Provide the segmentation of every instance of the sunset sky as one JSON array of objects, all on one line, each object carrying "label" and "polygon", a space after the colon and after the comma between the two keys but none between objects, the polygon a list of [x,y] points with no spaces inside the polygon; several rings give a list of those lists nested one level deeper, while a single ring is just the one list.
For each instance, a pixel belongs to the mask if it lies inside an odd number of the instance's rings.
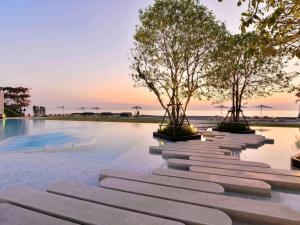
[{"label": "sunset sky", "polygon": [[[110,109],[125,108],[133,104],[138,104],[150,109],[159,108],[155,96],[143,88],[134,88],[130,75],[129,64],[129,51],[132,46],[135,27],[138,22],[138,10],[145,7],[153,2],[152,0],[9,0],[0,2],[0,34],[1,54],[0,73],[1,81],[0,86],[25,86],[31,88],[32,104],[44,105],[50,109],[60,105],[68,107],[91,106],[98,105]],[[220,3],[216,0],[204,0],[200,1],[214,12],[218,19],[224,21],[231,32],[239,32],[239,20],[242,9],[236,6],[236,1],[230,0]],[[293,95],[281,94],[265,99],[249,101],[249,104],[269,104],[278,109],[287,109],[291,110],[298,109]],[[194,109],[211,108],[211,104],[204,101],[195,101],[191,104]],[[288,70],[299,70],[300,66],[295,66],[293,62]]]}]

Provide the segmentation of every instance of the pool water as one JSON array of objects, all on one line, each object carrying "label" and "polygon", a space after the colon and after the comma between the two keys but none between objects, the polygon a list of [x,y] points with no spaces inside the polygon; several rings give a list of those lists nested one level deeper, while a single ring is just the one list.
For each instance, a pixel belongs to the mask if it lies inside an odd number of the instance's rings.
[{"label": "pool water", "polygon": [[7,120],[1,124],[0,139],[0,190],[11,186],[20,185],[28,185],[43,189],[50,183],[60,180],[76,180],[97,186],[100,169],[110,167],[139,172],[149,172],[153,169],[165,165],[164,161],[161,156],[149,155],[148,150],[150,145],[159,145],[161,141],[152,137],[153,130],[157,129],[157,124],[114,123],[84,122],[58,121],[40,120]]},{"label": "pool water", "polygon": [[248,148],[240,153],[240,158],[243,160],[255,161],[259,161],[267,163],[273,168],[284,169],[291,169],[290,157],[300,152],[300,128],[273,127],[251,127],[256,130],[256,134],[262,135],[268,138],[274,139],[274,144],[266,144],[257,149],[252,149]]},{"label": "pool water", "polygon": [[[82,182],[89,185],[98,186],[99,171],[104,168],[114,168],[143,173],[150,173],[155,168],[167,166],[160,155],[149,155],[149,145],[163,145],[163,141],[153,138],[151,133],[157,129],[157,124],[116,123],[94,122],[82,122],[35,120],[5,120],[0,126],[0,191],[18,185],[24,185],[45,190],[49,184],[62,180],[70,180]],[[258,133],[275,139],[275,144],[262,146],[258,149],[246,149],[240,153],[240,159],[266,162],[277,168],[290,169],[290,156],[299,152],[300,142],[300,133],[298,128],[256,128]],[[268,200],[286,205],[300,212],[300,194],[278,191],[272,191],[272,197]]]}]

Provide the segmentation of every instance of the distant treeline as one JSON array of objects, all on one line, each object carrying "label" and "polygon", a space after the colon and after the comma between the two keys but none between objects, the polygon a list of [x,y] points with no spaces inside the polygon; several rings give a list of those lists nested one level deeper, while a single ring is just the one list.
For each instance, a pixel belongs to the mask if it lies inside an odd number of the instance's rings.
[{"label": "distant treeline", "polygon": [[14,117],[23,116],[26,109],[30,104],[31,102],[30,97],[31,97],[30,93],[30,89],[25,87],[0,87],[0,88],[4,93],[4,99],[5,115],[9,117]]}]

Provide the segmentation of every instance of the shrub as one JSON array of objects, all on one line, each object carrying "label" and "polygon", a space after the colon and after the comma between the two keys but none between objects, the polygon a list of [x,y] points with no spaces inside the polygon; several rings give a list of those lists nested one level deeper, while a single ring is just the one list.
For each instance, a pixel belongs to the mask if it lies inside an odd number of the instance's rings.
[{"label": "shrub", "polygon": [[249,125],[247,123],[243,122],[222,122],[218,124],[218,128],[220,131],[237,132],[246,131],[250,130]]},{"label": "shrub", "polygon": [[180,137],[187,136],[196,135],[198,131],[196,131],[198,130],[191,125],[189,126],[184,126],[175,128],[175,131],[174,129],[171,125],[167,125],[167,126],[159,128],[157,132],[161,134],[163,134],[169,136],[176,137]]}]

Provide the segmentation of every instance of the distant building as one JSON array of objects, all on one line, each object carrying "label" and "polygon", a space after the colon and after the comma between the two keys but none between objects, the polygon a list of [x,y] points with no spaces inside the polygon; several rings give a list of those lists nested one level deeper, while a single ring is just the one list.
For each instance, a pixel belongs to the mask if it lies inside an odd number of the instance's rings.
[{"label": "distant building", "polygon": [[33,109],[34,117],[44,117],[46,114],[46,108],[42,106],[33,106]]},{"label": "distant building", "polygon": [[0,118],[2,118],[4,114],[4,94],[1,90],[0,92]]}]

